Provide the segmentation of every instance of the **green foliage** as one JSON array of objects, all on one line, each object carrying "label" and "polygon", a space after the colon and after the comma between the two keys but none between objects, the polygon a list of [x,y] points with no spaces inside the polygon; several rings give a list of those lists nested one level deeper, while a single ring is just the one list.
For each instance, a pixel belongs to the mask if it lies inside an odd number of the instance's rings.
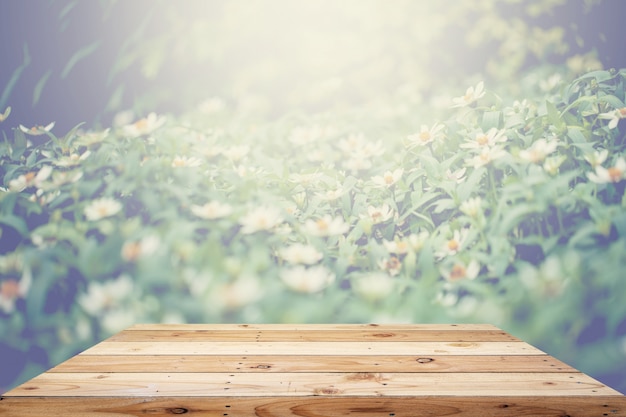
[{"label": "green foliage", "polygon": [[[624,135],[624,72],[595,71],[558,87],[562,94],[528,95],[522,102],[498,97],[476,85],[474,99],[442,112],[442,122],[409,129],[412,113],[331,113],[314,116],[290,115],[267,123],[230,109],[227,103],[213,101],[178,117],[150,115],[136,122],[90,133],[77,126],[61,138],[42,130],[13,129],[13,137],[0,142],[0,226],[2,230],[0,329],[6,340],[19,340],[17,350],[43,346],[53,353],[51,364],[135,322],[280,322],[457,321],[496,323],[568,361],[570,345],[612,351],[606,358],[580,364],[586,370],[609,371],[612,361],[624,362],[623,342],[626,314],[618,295],[626,292],[622,274],[626,241]],[[552,340],[557,328],[562,338]]]}]

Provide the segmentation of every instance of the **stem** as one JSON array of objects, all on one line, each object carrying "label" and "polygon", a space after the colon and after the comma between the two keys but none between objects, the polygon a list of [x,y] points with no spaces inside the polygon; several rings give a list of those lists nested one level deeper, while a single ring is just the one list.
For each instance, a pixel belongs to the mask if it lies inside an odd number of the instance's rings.
[{"label": "stem", "polygon": [[488,169],[489,175],[489,180],[490,184],[492,201],[494,206],[497,201],[497,192],[496,188],[495,177],[493,171],[493,169]]}]

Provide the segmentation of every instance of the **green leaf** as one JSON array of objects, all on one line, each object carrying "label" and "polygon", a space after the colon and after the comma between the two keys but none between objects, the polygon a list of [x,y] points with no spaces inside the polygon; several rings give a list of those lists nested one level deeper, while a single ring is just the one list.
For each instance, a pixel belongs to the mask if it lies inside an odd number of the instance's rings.
[{"label": "green leaf", "polygon": [[29,232],[27,225],[24,219],[14,215],[10,214],[4,214],[0,216],[0,223],[11,227],[20,233],[24,237],[28,236]]},{"label": "green leaf", "polygon": [[502,116],[502,111],[490,111],[483,114],[482,125],[482,130],[486,131],[492,128],[499,128]]},{"label": "green leaf", "polygon": [[105,108],[106,111],[113,111],[118,110],[121,108],[123,100],[124,90],[125,89],[123,84],[120,84],[111,95],[109,99]]},{"label": "green leaf", "polygon": [[27,140],[25,135],[22,131],[18,129],[14,129],[14,142],[12,147],[11,158],[16,161],[20,159],[26,150],[27,146]]},{"label": "green leaf", "polygon": [[562,119],[559,112],[554,104],[550,101],[546,101],[546,105],[547,115],[549,123],[553,125],[560,131],[566,128],[565,123]]},{"label": "green leaf", "polygon": [[52,73],[52,70],[48,70],[40,79],[37,83],[34,89],[33,94],[33,100],[32,105],[35,106],[39,101],[41,94],[42,91],[48,79]]},{"label": "green leaf", "polygon": [[14,71],[1,96],[0,97],[0,108],[4,108],[13,89],[17,83],[23,71],[29,66],[31,62],[31,58],[28,49],[28,45],[24,43],[23,49],[24,55],[24,59],[22,64]]},{"label": "green leaf", "polygon": [[625,107],[625,106],[624,102],[617,97],[613,95],[608,95],[601,97],[600,101],[604,101],[606,102],[615,108],[619,109]]},{"label": "green leaf", "polygon": [[78,50],[69,60],[65,66],[61,74],[61,78],[65,79],[70,72],[77,63],[91,54],[96,51],[100,44],[100,41],[95,41],[90,44]]},{"label": "green leaf", "polygon": [[600,70],[596,71],[593,71],[585,74],[575,80],[572,84],[576,83],[582,80],[593,78],[595,78],[597,82],[603,82],[612,79],[615,75],[611,74],[611,72],[606,70]]},{"label": "green leaf", "polygon": [[526,203],[524,204],[519,204],[515,206],[509,206],[504,209],[504,213],[501,214],[501,219],[499,223],[494,225],[496,229],[495,234],[505,234],[509,232],[523,220],[531,214],[538,212],[538,207],[535,205]]},{"label": "green leaf", "polygon": [[579,127],[575,126],[569,126],[567,130],[567,136],[571,139],[573,143],[588,143],[588,141],[582,131],[583,129]]}]

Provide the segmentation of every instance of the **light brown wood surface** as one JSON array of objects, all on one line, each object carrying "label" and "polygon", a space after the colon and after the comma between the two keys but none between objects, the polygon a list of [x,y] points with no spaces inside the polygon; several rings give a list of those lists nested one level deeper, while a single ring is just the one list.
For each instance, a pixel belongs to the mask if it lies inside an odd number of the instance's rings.
[{"label": "light brown wood surface", "polygon": [[349,416],[419,417],[424,416],[602,416],[626,417],[626,397],[534,347],[491,325],[217,325],[137,325],[121,332],[8,392],[0,398],[0,416],[168,416],[179,414],[206,416],[316,417]]}]

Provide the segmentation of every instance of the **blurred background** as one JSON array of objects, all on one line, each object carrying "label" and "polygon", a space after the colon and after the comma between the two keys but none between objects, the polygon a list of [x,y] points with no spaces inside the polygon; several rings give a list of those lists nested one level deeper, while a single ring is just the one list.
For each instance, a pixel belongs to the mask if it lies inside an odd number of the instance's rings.
[{"label": "blurred background", "polygon": [[[86,128],[107,128],[125,114],[127,121],[154,111],[160,114],[179,114],[204,103],[209,106],[226,106],[268,120],[293,112],[305,114],[369,107],[380,109],[399,100],[434,108],[441,96],[455,96],[476,80],[485,80],[491,90],[515,96],[523,91],[522,80],[538,84],[547,79],[527,77],[531,73],[552,74],[554,68],[565,68],[572,77],[594,69],[626,68],[622,26],[626,13],[626,2],[619,0],[444,0],[436,2],[401,0],[294,1],[290,0],[223,1],[211,0],[28,0],[2,2],[0,9],[0,113],[11,106],[10,123],[0,124],[0,131],[6,134],[20,123],[28,127],[55,122],[54,131],[59,137],[83,121]],[[0,342],[0,391],[27,379],[51,364],[45,346]],[[605,337],[606,320],[600,316],[590,319],[577,342],[582,346]],[[618,389],[625,390],[622,366],[593,376]],[[5,234],[0,246],[12,246]],[[23,334],[24,339],[33,339],[33,335]],[[559,342],[551,339],[546,347]]]},{"label": "blurred background", "polygon": [[281,0],[239,2],[190,0],[177,1],[143,0],[116,1],[30,0],[3,2],[0,18],[0,109],[12,105],[13,121],[28,126],[56,121],[59,133],[83,121],[89,126],[108,126],[117,112],[130,109],[140,114],[150,111],[179,113],[214,95],[274,116],[298,109],[313,112],[337,107],[384,101],[400,92],[425,98],[476,74],[514,89],[521,72],[540,64],[568,64],[579,72],[599,66],[621,68],[626,62],[619,25],[626,12],[626,4],[619,0],[525,1],[507,0],[470,2],[449,0],[437,2],[394,1],[389,3],[374,0],[297,2]]}]

